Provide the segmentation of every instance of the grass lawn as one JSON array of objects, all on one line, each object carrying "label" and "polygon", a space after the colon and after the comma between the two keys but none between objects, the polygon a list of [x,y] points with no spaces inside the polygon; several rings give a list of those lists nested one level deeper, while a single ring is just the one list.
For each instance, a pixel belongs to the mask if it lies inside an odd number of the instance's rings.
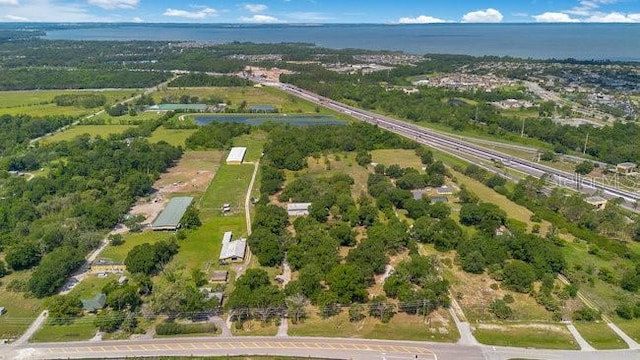
[{"label": "grass lawn", "polygon": [[17,338],[28,328],[31,323],[39,314],[42,309],[42,300],[33,298],[26,298],[22,292],[12,292],[7,289],[7,285],[15,279],[22,280],[27,280],[30,276],[31,272],[27,271],[13,273],[4,277],[0,283],[0,306],[6,307],[6,313],[0,317],[0,339],[9,338]]},{"label": "grass lawn", "polygon": [[172,145],[185,147],[185,142],[188,137],[196,131],[195,129],[168,129],[162,126],[153,132],[151,136],[148,140],[154,143],[164,141]]},{"label": "grass lawn", "polygon": [[[305,175],[307,174],[316,177],[330,177],[334,175],[343,173],[351,176],[354,180],[354,184],[352,187],[352,196],[359,197],[362,192],[367,190],[367,181],[369,173],[371,172],[370,167],[366,168],[359,166],[355,160],[355,153],[338,153],[325,156],[316,159],[312,157],[307,159],[307,163],[308,167],[297,172],[285,171],[287,183],[291,181],[297,176]],[[328,163],[329,168],[326,167]]]},{"label": "grass lawn", "polygon": [[416,169],[421,170],[423,166],[419,158],[415,154],[415,150],[393,149],[384,149],[380,150],[375,150],[371,152],[373,162],[383,164],[386,166],[396,164],[403,168],[411,167]]},{"label": "grass lawn", "polygon": [[63,342],[89,340],[94,336],[97,330],[93,323],[94,321],[95,315],[88,315],[75,319],[71,324],[61,325],[54,325],[48,322],[31,337],[30,341],[35,342]]},{"label": "grass lawn", "polygon": [[114,117],[104,112],[92,118],[88,122],[95,121],[104,121],[103,125],[104,124],[111,125],[117,125],[138,124],[146,121],[159,119],[163,115],[153,112],[140,112],[133,116],[129,115],[128,113],[121,116]]},{"label": "grass lawn", "polygon": [[207,219],[214,217],[222,217],[221,211],[223,204],[229,203],[231,207],[231,213],[226,216],[240,215],[244,217],[244,201],[254,168],[252,164],[240,165],[229,165],[223,164],[217,171],[212,182],[201,199],[199,206],[203,223]]},{"label": "grass lawn", "polygon": [[603,322],[573,322],[574,325],[583,337],[590,345],[599,350],[614,349],[624,349],[628,348],[627,344],[619,337]]},{"label": "grass lawn", "polygon": [[[501,208],[507,213],[509,217],[525,223],[530,231],[534,224],[530,219],[533,214],[530,210],[511,201],[506,197],[496,192],[492,189],[477,181],[455,171],[451,170],[459,185],[465,185],[468,189],[477,194],[482,201],[489,202],[495,204]],[[541,233],[545,235],[550,227],[550,223],[544,221],[540,223],[539,222]]]},{"label": "grass lawn", "polygon": [[102,288],[108,283],[112,281],[118,281],[119,275],[114,274],[110,274],[105,278],[98,278],[96,274],[89,274],[71,290],[69,294],[80,299],[89,299],[94,297],[98,294],[102,292]]},{"label": "grass lawn", "polygon": [[116,134],[121,133],[130,128],[135,127],[132,125],[77,125],[60,132],[54,134],[54,135],[41,139],[45,143],[50,143],[71,140],[83,134],[88,134],[92,137],[100,136],[105,137],[111,134]]},{"label": "grass lawn", "polygon": [[546,349],[555,349],[578,350],[579,348],[577,344],[569,332],[564,326],[556,325],[546,325],[533,327],[529,326],[507,325],[497,325],[499,326],[488,328],[476,329],[473,333],[477,340],[484,344],[502,346],[527,347]]},{"label": "grass lawn", "polygon": [[231,331],[234,336],[274,336],[277,334],[278,328],[274,321],[272,321],[266,324],[260,321],[254,320],[249,320],[244,323],[242,329],[236,329],[235,324],[231,327]]},{"label": "grass lawn", "polygon": [[240,215],[235,216],[215,217],[203,223],[201,227],[193,231],[189,232],[186,239],[179,242],[180,248],[178,254],[174,256],[173,262],[184,266],[189,269],[198,268],[204,271],[225,267],[218,264],[218,258],[221,248],[221,241],[223,233],[227,231],[232,231],[234,235],[234,239],[238,239],[246,236],[246,226],[245,217]]},{"label": "grass lawn", "polygon": [[[287,94],[276,89],[265,87],[260,88],[248,87],[191,87],[189,88],[167,88],[166,90],[154,93],[153,96],[156,103],[160,103],[163,97],[172,96],[176,103],[182,95],[196,96],[202,99],[207,98],[212,96],[222,98],[225,102],[230,101],[231,103],[230,108],[237,108],[244,100],[249,105],[274,105],[278,107],[281,113],[315,113],[316,105],[296,97]],[[325,114],[330,113],[322,108],[319,114]]]},{"label": "grass lawn", "polygon": [[105,248],[99,257],[117,261],[124,261],[129,251],[137,245],[145,243],[153,243],[171,237],[171,233],[161,232],[146,231],[141,233],[129,233],[124,235],[125,243],[118,246],[112,246],[110,245]]},{"label": "grass lawn", "polygon": [[34,116],[49,116],[60,115],[77,116],[85,114],[89,114],[98,110],[99,108],[90,109],[72,106],[57,106],[53,101],[56,95],[77,93],[84,94],[100,94],[105,95],[108,103],[113,103],[117,100],[121,100],[130,97],[139,91],[135,89],[129,90],[99,91],[63,90],[44,90],[22,91],[4,91],[0,92],[0,114],[26,114]]},{"label": "grass lawn", "polygon": [[636,342],[640,342],[640,319],[629,320],[615,319],[615,324],[621,329],[629,336],[635,340]]},{"label": "grass lawn", "polygon": [[259,160],[262,156],[263,148],[266,141],[267,134],[265,132],[254,130],[252,130],[252,133],[240,136],[232,141],[234,146],[246,147],[247,151],[245,155],[244,161],[253,162]]},{"label": "grass lawn", "polygon": [[316,308],[310,308],[308,317],[297,324],[289,323],[289,336],[345,337],[350,338],[359,338],[428,341],[449,342],[457,341],[459,334],[448,314],[445,310],[439,311],[432,315],[431,327],[423,321],[422,316],[414,316],[403,313],[397,313],[387,325],[379,320],[368,316],[357,322],[349,322],[348,311],[344,310],[338,315],[325,319],[319,316]]}]

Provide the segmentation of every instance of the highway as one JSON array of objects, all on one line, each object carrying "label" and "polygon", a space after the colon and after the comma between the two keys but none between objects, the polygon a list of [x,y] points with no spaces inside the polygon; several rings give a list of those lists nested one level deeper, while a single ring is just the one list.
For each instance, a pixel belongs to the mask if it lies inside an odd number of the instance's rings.
[{"label": "highway", "polygon": [[[400,135],[466,160],[472,158],[488,162],[499,162],[518,172],[538,178],[547,175],[548,185],[559,186],[588,193],[601,192],[604,197],[611,198],[622,197],[629,207],[640,198],[640,194],[620,189],[612,185],[579,177],[575,174],[556,169],[531,161],[519,158],[469,142],[457,137],[440,133],[409,123],[347,105],[321,96],[289,84],[266,82],[260,79],[252,78],[252,80],[260,82],[264,85],[274,87],[314,103],[375,125]],[[491,169],[494,173],[496,169]]]}]

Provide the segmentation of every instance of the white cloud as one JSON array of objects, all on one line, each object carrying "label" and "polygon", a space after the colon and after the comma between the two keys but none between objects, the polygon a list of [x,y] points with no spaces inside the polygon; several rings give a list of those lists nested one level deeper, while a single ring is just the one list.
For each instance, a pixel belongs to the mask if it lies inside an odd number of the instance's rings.
[{"label": "white cloud", "polygon": [[105,9],[133,9],[137,7],[139,3],[139,0],[88,0],[88,3],[92,5],[98,6]]},{"label": "white cloud", "polygon": [[143,19],[139,17],[135,17],[131,20],[136,23],[140,23],[145,22],[144,19]]},{"label": "white cloud", "polygon": [[574,23],[581,21],[578,19],[572,18],[567,14],[559,12],[546,12],[532,17],[538,22],[555,23]]},{"label": "white cloud", "polygon": [[5,20],[10,21],[22,22],[26,21],[30,21],[29,19],[24,17],[11,15],[6,15],[4,18]]},{"label": "white cloud", "polygon": [[0,5],[8,5],[17,6],[19,5],[18,0],[0,0]]},{"label": "white cloud", "polygon": [[188,19],[203,19],[207,17],[213,16],[217,16],[217,10],[210,8],[206,7],[196,11],[191,11],[175,9],[170,8],[166,9],[162,15],[172,17],[180,17]]},{"label": "white cloud", "polygon": [[[110,21],[111,19],[99,16],[89,13],[86,3],[72,2],[67,2],[63,3],[55,0],[21,0],[17,6],[9,11],[11,16],[15,18],[22,18],[37,22],[57,22],[61,21],[72,22],[103,22]],[[10,20],[5,16],[0,15],[0,21],[16,21]],[[5,4],[14,5],[14,1],[0,0]]]},{"label": "white cloud", "polygon": [[610,13],[596,13],[592,15],[584,21],[590,22],[611,23],[627,23],[640,22],[640,13],[632,14],[625,14],[617,12]]},{"label": "white cloud", "polygon": [[497,9],[489,8],[485,10],[480,10],[467,13],[462,18],[462,22],[467,23],[497,23],[502,22],[503,16]]},{"label": "white cloud", "polygon": [[578,5],[569,10],[566,10],[565,12],[573,15],[584,16],[588,16],[592,15],[593,11],[599,8],[604,5],[608,5],[613,4],[617,2],[617,0],[581,0]]},{"label": "white cloud", "polygon": [[287,19],[292,19],[298,21],[317,22],[326,21],[331,19],[331,17],[325,14],[317,12],[293,12],[288,14],[287,15]]},{"label": "white cloud", "polygon": [[399,25],[400,24],[420,24],[437,23],[441,23],[446,22],[442,19],[440,19],[435,17],[423,15],[418,16],[413,18],[409,17],[403,17],[398,20]]},{"label": "white cloud", "polygon": [[278,19],[272,16],[265,15],[261,15],[257,14],[250,17],[241,17],[240,20],[241,22],[254,23],[275,23],[280,22]]},{"label": "white cloud", "polygon": [[265,11],[268,8],[267,5],[261,4],[245,4],[244,3],[243,8],[253,13],[257,13]]}]

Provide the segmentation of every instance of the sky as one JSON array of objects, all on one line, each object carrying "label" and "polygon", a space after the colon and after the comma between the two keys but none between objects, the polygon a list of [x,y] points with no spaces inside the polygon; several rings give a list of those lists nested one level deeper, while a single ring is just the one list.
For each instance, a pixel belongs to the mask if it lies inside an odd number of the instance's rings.
[{"label": "sky", "polygon": [[9,22],[43,21],[50,22],[183,22],[206,23],[372,23],[395,24],[439,23],[562,22],[631,22],[640,23],[640,0],[263,0],[185,0],[0,0],[0,21]]}]

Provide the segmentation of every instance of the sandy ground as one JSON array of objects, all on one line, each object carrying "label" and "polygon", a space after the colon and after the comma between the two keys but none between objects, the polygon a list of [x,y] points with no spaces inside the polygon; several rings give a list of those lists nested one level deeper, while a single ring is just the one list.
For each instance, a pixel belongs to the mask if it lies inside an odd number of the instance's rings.
[{"label": "sandy ground", "polygon": [[145,220],[142,224],[150,224],[164,208],[172,194],[177,193],[191,194],[196,193],[203,193],[213,178],[222,158],[222,154],[218,152],[206,151],[195,151],[185,153],[176,166],[172,167],[157,180],[153,185],[154,193],[148,197],[140,200],[134,205],[130,213],[136,215],[140,214],[145,216]]}]

